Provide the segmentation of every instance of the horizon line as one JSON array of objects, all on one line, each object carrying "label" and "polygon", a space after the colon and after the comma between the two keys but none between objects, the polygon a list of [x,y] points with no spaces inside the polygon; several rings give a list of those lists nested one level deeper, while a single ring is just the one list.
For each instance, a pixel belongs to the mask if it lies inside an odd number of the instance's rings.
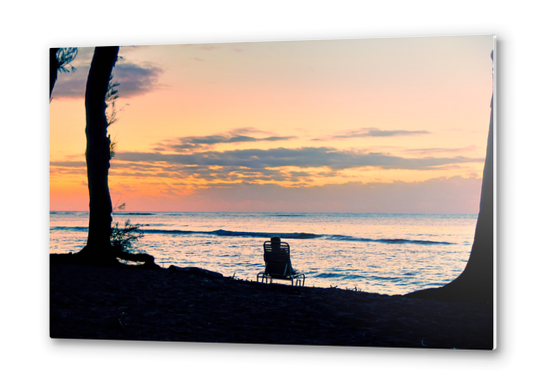
[{"label": "horizon line", "polygon": [[[331,212],[308,212],[286,211],[150,211],[139,210],[133,211],[112,212],[112,215],[118,215],[134,213],[250,213],[267,214],[278,213],[301,214],[390,214],[397,215],[395,214],[414,215],[476,215],[479,213],[455,213],[443,212],[439,213],[407,212]],[[89,210],[49,210],[49,213],[62,212],[66,212],[89,213]]]}]

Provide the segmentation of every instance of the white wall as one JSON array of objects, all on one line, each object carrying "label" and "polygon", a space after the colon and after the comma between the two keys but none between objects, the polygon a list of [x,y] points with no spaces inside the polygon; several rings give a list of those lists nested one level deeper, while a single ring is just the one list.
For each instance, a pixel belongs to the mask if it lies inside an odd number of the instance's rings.
[{"label": "white wall", "polygon": [[[497,2],[493,1],[383,1],[379,2],[292,0],[256,1],[242,0],[158,1],[96,1],[10,2],[2,6],[1,28],[2,108],[0,151],[4,180],[1,185],[2,272],[0,278],[2,301],[1,321],[3,358],[0,377],[10,378],[7,382],[122,382],[147,383],[151,382],[270,381],[265,374],[270,361],[283,366],[285,377],[306,382],[407,382],[426,383],[484,380],[506,380],[539,375],[535,370],[538,362],[540,288],[536,281],[541,268],[539,238],[540,205],[537,201],[541,126],[535,119],[539,100],[541,55],[538,40],[540,10],[534,1]],[[48,332],[48,48],[54,46],[113,45],[211,42],[446,35],[457,34],[494,34],[498,35],[499,75],[498,125],[499,261],[499,316],[498,349],[494,352],[401,350],[395,349],[299,347],[49,340]]]}]

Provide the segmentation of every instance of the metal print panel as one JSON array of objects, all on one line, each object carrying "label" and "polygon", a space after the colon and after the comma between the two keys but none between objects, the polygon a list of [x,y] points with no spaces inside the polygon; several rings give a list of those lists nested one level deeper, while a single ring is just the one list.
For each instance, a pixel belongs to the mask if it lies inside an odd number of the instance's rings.
[{"label": "metal print panel", "polygon": [[53,48],[50,54],[50,336],[57,338],[432,348],[494,350],[495,344],[493,91],[494,36],[487,36],[434,37],[105,47]]}]

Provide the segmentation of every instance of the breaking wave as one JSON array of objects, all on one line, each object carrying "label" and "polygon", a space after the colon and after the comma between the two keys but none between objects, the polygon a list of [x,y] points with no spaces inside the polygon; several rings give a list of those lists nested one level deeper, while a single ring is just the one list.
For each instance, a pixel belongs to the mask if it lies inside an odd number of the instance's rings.
[{"label": "breaking wave", "polygon": [[267,238],[278,236],[282,239],[318,239],[336,241],[367,242],[375,242],[389,244],[409,244],[432,245],[449,245],[454,243],[438,241],[422,240],[413,240],[397,238],[383,239],[377,239],[356,237],[343,235],[332,235],[308,233],[301,232],[287,233],[254,232],[238,231],[230,231],[221,229],[213,231],[200,231],[178,230],[146,229],[143,229],[143,232],[148,233],[167,234],[186,235],[199,234],[219,236],[230,237],[244,237]]}]

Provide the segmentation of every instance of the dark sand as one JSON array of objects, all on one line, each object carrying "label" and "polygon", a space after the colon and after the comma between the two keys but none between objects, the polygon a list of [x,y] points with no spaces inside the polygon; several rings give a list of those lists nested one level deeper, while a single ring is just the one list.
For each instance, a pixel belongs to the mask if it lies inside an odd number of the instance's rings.
[{"label": "dark sand", "polygon": [[176,270],[122,266],[110,267],[87,265],[70,262],[71,257],[52,255],[50,271],[50,335],[54,338],[67,338],[252,343],[436,348],[493,349],[493,314],[491,305],[481,303],[453,302],[364,293],[332,288],[299,288],[281,284],[269,285]]}]

